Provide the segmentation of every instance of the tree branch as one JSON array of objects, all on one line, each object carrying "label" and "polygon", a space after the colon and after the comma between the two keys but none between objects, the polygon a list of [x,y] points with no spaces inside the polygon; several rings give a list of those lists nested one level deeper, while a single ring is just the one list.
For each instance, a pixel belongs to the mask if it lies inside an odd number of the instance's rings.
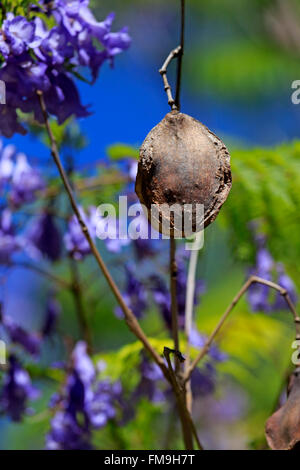
[{"label": "tree branch", "polygon": [[185,23],[185,0],[181,0],[181,18],[180,39],[180,50],[178,55],[177,68],[176,94],[175,100],[175,104],[178,110],[180,110],[180,97],[181,85],[182,69],[182,65],[184,50],[184,45]]},{"label": "tree branch", "polygon": [[174,99],[172,95],[172,91],[167,76],[167,69],[169,65],[173,59],[179,56],[181,50],[181,46],[177,47],[171,51],[160,70],[159,71],[162,77],[164,85],[164,89],[167,95],[168,99],[168,103],[170,106],[172,110],[174,110],[178,109]]},{"label": "tree branch", "polygon": [[148,339],[139,324],[135,316],[126,304],[117,286],[111,276],[94,242],[82,217],[74,196],[69,180],[61,162],[56,141],[51,128],[44,98],[43,93],[39,90],[37,93],[44,120],[45,125],[51,144],[51,152],[55,163],[58,169],[64,186],[73,210],[81,227],[83,233],[89,245],[91,252],[96,260],[98,265],[101,270],[111,289],[124,314],[125,320],[129,328],[132,332],[142,343],[153,359],[159,366],[167,379],[169,381],[169,372],[163,360],[151,345]]},{"label": "tree branch", "polygon": [[[173,236],[171,234],[170,243],[170,281],[171,303],[172,329],[172,333],[174,344],[174,348],[176,351],[180,351],[179,341],[178,326],[178,315],[177,292],[177,275],[176,252],[176,242]],[[180,362],[176,354],[175,357],[175,370],[177,374],[180,368]]]},{"label": "tree branch", "polygon": [[260,284],[265,285],[276,290],[282,295],[286,302],[289,308],[292,313],[295,325],[296,335],[296,339],[299,340],[300,338],[300,318],[297,313],[294,305],[289,296],[287,290],[283,288],[279,285],[271,281],[266,280],[256,276],[251,276],[242,287],[229,306],[224,313],[219,322],[205,343],[202,349],[199,353],[186,372],[184,378],[184,382],[187,382],[190,378],[192,372],[199,362],[207,353],[213,341],[227,319],[231,312],[235,306],[251,285],[256,283]]},{"label": "tree branch", "polygon": [[176,398],[177,406],[180,418],[182,429],[183,437],[185,444],[186,450],[193,450],[193,436],[195,439],[199,450],[204,450],[199,440],[195,426],[193,422],[190,414],[185,404],[184,395],[184,391],[180,387],[177,381],[177,379],[171,363],[170,354],[173,351],[166,347],[164,349],[164,356],[165,356],[170,374],[170,381]]}]

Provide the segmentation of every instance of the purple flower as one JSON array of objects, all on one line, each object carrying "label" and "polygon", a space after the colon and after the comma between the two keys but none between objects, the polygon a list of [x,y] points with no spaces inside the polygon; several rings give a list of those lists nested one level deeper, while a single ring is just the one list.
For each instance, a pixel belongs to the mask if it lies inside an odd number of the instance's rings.
[{"label": "purple flower", "polygon": [[20,16],[14,17],[13,13],[7,13],[6,19],[3,22],[1,35],[2,37],[0,43],[0,50],[3,56],[7,58],[9,54],[15,55],[17,56],[22,54],[27,49],[35,46],[35,28],[33,24],[27,21],[24,17]]},{"label": "purple flower", "polygon": [[[145,312],[147,308],[147,297],[145,289],[143,285],[135,276],[132,268],[129,264],[125,265],[126,281],[126,289],[123,293],[123,297],[125,301],[129,307],[133,312],[137,318],[141,318]],[[117,307],[115,311],[118,317],[123,317],[123,313],[120,307]]]},{"label": "purple flower", "polygon": [[24,203],[32,202],[35,198],[35,193],[36,191],[44,189],[45,185],[38,170],[31,167],[28,162],[25,154],[19,153],[16,157],[16,163],[13,170],[11,184],[12,188],[11,190],[10,199],[14,205],[17,207]]},{"label": "purple flower", "polygon": [[15,154],[16,150],[14,146],[12,145],[8,145],[4,147],[2,142],[0,142],[1,151],[0,164],[0,184],[2,184],[8,181],[11,177],[13,172],[14,164],[12,158]]},{"label": "purple flower", "polygon": [[77,89],[72,77],[77,76],[83,66],[89,69],[94,80],[97,78],[100,66],[107,60],[111,62],[114,56],[130,46],[130,38],[125,28],[117,33],[111,33],[113,15],[109,15],[104,22],[97,22],[88,6],[88,1],[79,1],[57,0],[46,4],[47,16],[54,25],[49,28],[40,15],[29,20],[21,16],[14,17],[12,13],[7,14],[0,31],[0,51],[4,57],[4,61],[0,70],[0,79],[6,83],[6,105],[1,107],[0,114],[0,132],[7,137],[11,137],[15,132],[25,133],[26,129],[20,124],[17,113],[18,108],[25,113],[33,113],[36,120],[42,123],[43,118],[36,92],[42,90],[48,111],[62,123],[72,115],[83,117],[89,114],[86,109],[81,103]]},{"label": "purple flower", "polygon": [[28,236],[34,246],[47,258],[52,261],[56,261],[60,258],[62,249],[62,238],[59,230],[56,224],[53,215],[52,215],[47,212],[38,217],[31,228],[30,232]]},{"label": "purple flower", "polygon": [[[69,220],[68,230],[64,237],[65,246],[70,255],[74,257],[74,259],[79,260],[84,259],[82,258],[90,253],[90,247],[82,231],[82,229],[75,215]],[[81,215],[87,227],[92,238],[95,238],[96,232],[96,228],[94,224],[94,209],[92,206],[89,210],[89,218],[85,213],[81,207],[80,209]]]},{"label": "purple flower", "polygon": [[12,255],[18,250],[22,247],[22,240],[15,236],[14,229],[12,222],[12,216],[11,212],[7,209],[2,211],[0,218],[0,263],[5,264],[9,263]]},{"label": "purple flower", "polygon": [[34,356],[38,354],[40,350],[41,340],[36,334],[28,332],[20,326],[9,316],[3,315],[1,319],[1,322],[8,334],[12,342],[17,344],[21,346],[30,354]]},{"label": "purple flower", "polygon": [[13,421],[21,421],[23,415],[27,410],[27,401],[36,399],[39,395],[38,390],[32,386],[31,380],[28,372],[23,369],[15,356],[11,355],[9,358],[9,366],[4,380],[4,384],[0,396],[0,404],[1,410],[9,415]]},{"label": "purple flower", "polygon": [[[295,285],[291,278],[285,273],[284,267],[280,262],[277,266],[278,277],[277,281],[278,283],[282,288],[286,289],[293,303],[297,303],[297,297]],[[287,308],[287,305],[285,301],[278,291],[276,294],[276,298],[273,306],[274,310],[283,310]]]},{"label": "purple flower", "polygon": [[[285,272],[283,264],[276,264],[266,247],[266,241],[265,237],[261,235],[257,235],[255,238],[258,249],[256,257],[256,265],[250,270],[250,274],[258,276],[266,280],[274,281],[283,287],[286,288],[292,300],[296,302],[297,298],[294,284]],[[272,312],[284,309],[287,307],[285,302],[281,295],[277,293],[274,300],[272,300],[271,293],[271,289],[267,286],[257,283],[251,285],[248,291],[248,301],[253,312],[261,311],[268,312]]]},{"label": "purple flower", "polygon": [[93,363],[87,353],[87,347],[85,343],[81,341],[76,345],[72,355],[73,366],[67,378],[67,384],[61,397],[55,396],[55,405],[60,407],[51,422],[51,429],[47,436],[46,443],[48,449],[87,449],[92,448],[91,441],[91,433],[93,429],[98,429],[106,425],[107,421],[115,417],[116,413],[116,406],[120,401],[122,389],[119,383],[112,384],[107,380],[99,380]]},{"label": "purple flower", "polygon": [[146,397],[150,401],[154,403],[160,403],[165,400],[165,396],[164,392],[161,387],[164,378],[161,370],[158,365],[150,361],[143,352],[140,367],[140,371],[141,377],[139,382],[133,394],[133,402],[142,397]]},{"label": "purple flower", "polygon": [[90,441],[91,437],[89,431],[84,429],[76,421],[72,415],[64,411],[58,411],[51,421],[51,430],[46,436],[46,448],[49,450],[90,450],[92,447]]},{"label": "purple flower", "polygon": [[[215,363],[224,361],[226,359],[226,355],[220,351],[218,347],[214,343],[210,348],[208,353],[208,357],[207,361],[203,367],[195,369],[191,377],[191,384],[193,393],[196,397],[196,395],[203,396],[213,392],[215,386],[216,376]],[[194,326],[190,332],[189,342],[193,346],[200,350],[202,349],[206,341],[206,337],[198,332],[198,331]]]}]

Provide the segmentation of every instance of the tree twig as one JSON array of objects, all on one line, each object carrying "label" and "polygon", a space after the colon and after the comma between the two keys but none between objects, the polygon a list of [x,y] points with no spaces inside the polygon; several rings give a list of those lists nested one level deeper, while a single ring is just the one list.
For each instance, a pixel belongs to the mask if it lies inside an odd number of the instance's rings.
[{"label": "tree twig", "polygon": [[264,285],[276,290],[282,295],[286,302],[289,308],[292,313],[295,325],[296,335],[296,339],[300,341],[300,318],[297,313],[294,305],[286,289],[275,283],[256,276],[251,276],[242,287],[229,306],[224,313],[219,322],[211,334],[206,341],[203,347],[186,372],[184,378],[184,382],[188,381],[190,377],[192,372],[199,362],[207,353],[213,341],[225,322],[228,317],[235,306],[251,285],[256,283]]},{"label": "tree twig", "polygon": [[[177,291],[177,275],[176,252],[176,242],[175,238],[171,235],[170,242],[170,281],[171,303],[172,329],[172,333],[174,344],[174,348],[176,351],[180,351],[179,339],[178,328],[178,314]],[[175,370],[177,374],[180,367],[180,362],[177,355],[175,355]]]},{"label": "tree twig", "polygon": [[169,372],[162,358],[151,345],[148,339],[139,324],[135,316],[126,304],[117,286],[111,276],[95,244],[83,219],[76,201],[68,178],[61,161],[58,150],[57,144],[50,125],[48,114],[43,94],[40,90],[37,93],[45,124],[51,145],[51,153],[58,169],[72,208],[84,235],[89,245],[91,252],[96,259],[97,263],[109,285],[114,295],[124,314],[125,320],[129,328],[132,332],[142,343],[153,359],[159,366],[167,379],[169,381]]},{"label": "tree twig", "polygon": [[176,399],[179,414],[182,428],[182,431],[186,449],[189,450],[193,450],[193,438],[195,438],[199,450],[203,450],[203,448],[198,437],[196,429],[190,414],[185,404],[184,396],[184,392],[181,388],[177,381],[177,379],[171,363],[170,354],[173,351],[166,347],[164,349],[164,356],[165,356],[170,374],[170,379],[171,383]]},{"label": "tree twig", "polygon": [[182,69],[182,65],[184,50],[184,46],[185,24],[185,0],[180,0],[181,2],[181,18],[180,39],[180,50],[178,55],[177,68],[176,94],[175,99],[175,104],[178,110],[180,110],[180,97],[181,85]]},{"label": "tree twig", "polygon": [[167,95],[168,100],[168,104],[169,104],[172,110],[174,110],[178,109],[172,94],[171,86],[170,85],[167,76],[167,69],[169,65],[173,59],[179,56],[181,50],[181,46],[179,44],[179,46],[172,50],[159,71],[162,77],[164,85],[164,89]]}]

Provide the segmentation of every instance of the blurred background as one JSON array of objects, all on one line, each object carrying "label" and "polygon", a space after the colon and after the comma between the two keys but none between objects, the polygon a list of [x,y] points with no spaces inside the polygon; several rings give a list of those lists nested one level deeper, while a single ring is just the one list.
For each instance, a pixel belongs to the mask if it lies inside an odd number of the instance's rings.
[{"label": "blurred background", "polygon": [[[274,262],[284,264],[285,270],[299,289],[300,244],[299,240],[300,166],[300,107],[291,103],[292,82],[300,78],[300,0],[211,0],[207,2],[186,0],[186,46],[183,65],[182,96],[182,111],[201,121],[225,142],[232,156],[233,189],[217,221],[205,231],[205,245],[200,254],[197,277],[205,282],[206,290],[196,310],[196,325],[201,332],[209,333],[246,278],[248,271],[256,264],[257,248],[253,231],[253,223],[263,235]],[[95,163],[106,164],[113,150],[128,144],[132,155],[147,134],[168,112],[168,105],[158,70],[168,54],[179,43],[179,0],[93,0],[92,4],[96,17],[102,19],[111,11],[116,12],[115,30],[127,24],[132,38],[131,48],[115,60],[114,70],[106,63],[95,86],[79,83],[82,102],[90,105],[91,115],[79,123],[88,145],[74,151],[76,170],[88,171]],[[195,399],[194,415],[201,439],[207,448],[216,449],[265,448],[264,423],[276,407],[283,391],[292,352],[293,328],[291,315],[283,310],[253,313],[245,298],[237,307],[218,338],[218,346],[228,357],[218,365],[214,391]],[[179,432],[169,436],[167,430],[172,433],[171,412],[144,400],[139,406],[137,416],[115,434],[106,429],[97,436],[100,448],[155,449],[180,446]],[[115,307],[114,300],[99,275],[95,273],[89,310],[94,342],[112,370],[122,371],[124,380],[131,375],[131,364],[114,364],[122,358],[109,354],[135,341],[123,322],[112,314]],[[26,324],[38,325],[48,288],[38,275],[19,268],[6,275],[8,281],[5,292],[7,313],[21,321],[26,314]],[[54,389],[50,382],[42,384],[44,397],[38,402],[36,414],[17,424],[4,419],[0,421],[0,449],[43,448],[43,436],[47,430],[47,402]],[[47,167],[50,161],[48,150],[36,137],[14,136],[13,143],[41,166]],[[78,335],[72,312],[72,301],[67,294],[60,294],[59,299],[64,306],[59,329],[74,336]],[[141,322],[147,332],[162,334],[163,327],[154,305]],[[104,191],[95,192],[86,199],[96,205],[110,201],[118,188],[112,186]],[[47,359],[59,360],[62,345],[55,342],[44,354]],[[115,278],[124,284],[123,268],[106,255]],[[175,68],[172,64],[168,78],[174,84]],[[125,249],[121,259],[125,262],[133,255]],[[159,431],[161,426],[166,428],[164,443]],[[83,265],[79,267],[84,276],[87,267]],[[60,267],[57,272],[64,275],[64,269]]]}]

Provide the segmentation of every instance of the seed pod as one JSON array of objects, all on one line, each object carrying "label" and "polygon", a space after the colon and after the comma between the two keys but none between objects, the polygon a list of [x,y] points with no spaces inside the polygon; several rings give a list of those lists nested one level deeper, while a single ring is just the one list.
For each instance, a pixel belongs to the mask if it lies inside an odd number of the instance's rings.
[{"label": "seed pod", "polygon": [[288,397],[284,405],[277,410],[272,416],[268,418],[265,428],[267,442],[271,449],[276,450],[299,450],[300,442],[300,369],[298,366],[290,377],[287,393]]},{"label": "seed pod", "polygon": [[[168,234],[163,227],[171,227],[175,236],[191,236],[185,229],[186,224],[177,226],[175,220],[184,220],[185,215],[192,223],[192,232],[197,232],[214,221],[227,197],[231,188],[230,156],[223,142],[206,127],[194,118],[175,110],[168,113],[162,121],[152,129],[141,146],[136,183],[136,192],[141,202],[147,209],[148,220],[161,232]],[[205,213],[199,218],[196,204],[203,204]],[[168,207],[175,205],[180,208],[172,216]],[[156,214],[153,215],[153,208],[157,209]],[[182,218],[176,219],[176,215]]]}]

